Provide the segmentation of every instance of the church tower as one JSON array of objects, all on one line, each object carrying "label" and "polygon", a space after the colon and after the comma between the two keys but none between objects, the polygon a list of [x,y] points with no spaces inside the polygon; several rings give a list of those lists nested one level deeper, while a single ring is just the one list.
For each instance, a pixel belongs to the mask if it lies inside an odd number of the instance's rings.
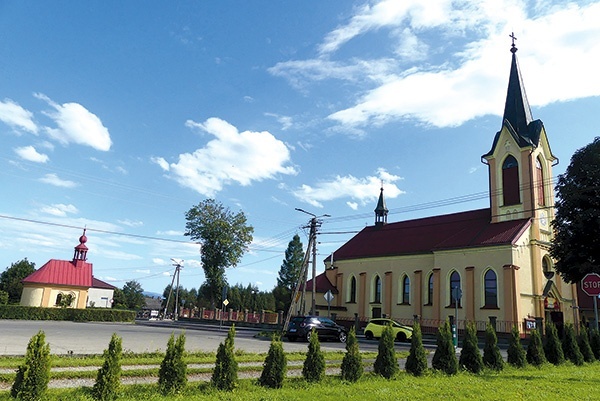
[{"label": "church tower", "polygon": [[379,227],[387,224],[387,216],[389,211],[386,206],[385,201],[383,194],[383,185],[382,185],[377,205],[374,211],[375,213],[375,226]]},{"label": "church tower", "polygon": [[552,168],[558,161],[551,151],[544,126],[541,120],[534,120],[527,98],[516,54],[515,37],[511,34],[512,40],[511,52],[512,58],[506,99],[501,130],[496,133],[491,150],[482,157],[482,162],[489,165],[489,177],[491,218],[493,223],[521,219],[532,218],[534,223],[539,223],[539,228],[547,235],[542,235],[542,240],[550,238],[550,222],[553,218],[554,190],[552,179]]}]

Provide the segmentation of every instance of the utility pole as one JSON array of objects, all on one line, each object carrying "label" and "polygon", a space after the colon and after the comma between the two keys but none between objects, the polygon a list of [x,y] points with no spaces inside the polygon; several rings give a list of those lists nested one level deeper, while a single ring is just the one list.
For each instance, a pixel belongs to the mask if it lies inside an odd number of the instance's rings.
[{"label": "utility pole", "polygon": [[183,268],[183,260],[171,258],[172,263],[173,261],[173,266],[175,266],[175,272],[174,272],[169,293],[165,307],[165,311],[163,315],[163,320],[167,314],[171,296],[173,292],[173,285],[176,279],[177,281],[177,285],[175,302],[174,309],[174,315],[173,319],[176,320],[178,319],[177,314],[178,310],[179,294],[179,283],[180,269]]},{"label": "utility pole", "polygon": [[[310,229],[309,238],[309,244],[313,243],[312,244],[312,286],[311,307],[310,314],[312,315],[316,314],[316,252],[317,232],[317,228],[320,227],[321,221],[317,219],[321,217],[330,217],[330,215],[326,214],[319,216],[299,208],[294,209],[312,216],[309,225]],[[306,281],[303,286],[306,287]],[[308,248],[307,251],[308,254]]]}]

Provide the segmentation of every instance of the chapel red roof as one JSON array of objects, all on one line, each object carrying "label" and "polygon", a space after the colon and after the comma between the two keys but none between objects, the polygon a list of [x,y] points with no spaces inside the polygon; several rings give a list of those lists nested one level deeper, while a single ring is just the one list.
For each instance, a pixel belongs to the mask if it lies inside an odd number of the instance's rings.
[{"label": "chapel red roof", "polygon": [[496,223],[491,223],[491,209],[483,209],[391,223],[381,226],[372,226],[366,227],[341,247],[334,252],[334,260],[341,260],[387,256],[393,256],[430,253],[441,250],[513,244],[530,225],[530,219],[522,219]]},{"label": "chapel red roof", "polygon": [[21,281],[25,283],[48,284],[59,285],[83,287],[92,287],[92,264],[81,260],[71,261],[51,259],[39,269]]}]

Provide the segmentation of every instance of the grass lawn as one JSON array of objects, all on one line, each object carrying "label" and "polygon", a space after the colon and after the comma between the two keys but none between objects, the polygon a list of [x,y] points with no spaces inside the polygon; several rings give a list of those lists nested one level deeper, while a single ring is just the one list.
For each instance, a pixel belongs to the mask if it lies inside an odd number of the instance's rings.
[{"label": "grass lawn", "polygon": [[[329,377],[320,384],[309,384],[298,378],[286,380],[283,388],[276,390],[262,388],[256,385],[254,380],[241,380],[237,389],[231,393],[215,391],[206,383],[189,383],[183,394],[176,396],[164,397],[158,393],[156,385],[138,385],[124,386],[120,400],[142,400],[146,401],[159,400],[242,400],[247,401],[258,400],[317,400],[321,401],[380,400],[458,400],[462,399],[483,400],[600,400],[600,362],[579,367],[568,364],[557,367],[548,364],[540,368],[528,367],[524,369],[516,369],[508,367],[501,373],[488,372],[478,375],[463,373],[451,377],[440,374],[431,374],[417,379],[402,372],[395,380],[385,380],[370,373],[366,374],[359,382],[351,384],[340,381],[338,377]],[[89,396],[89,387],[76,389],[51,389],[45,399],[49,401],[67,400],[72,401],[93,399]],[[12,400],[7,390],[0,393],[0,400]]]}]

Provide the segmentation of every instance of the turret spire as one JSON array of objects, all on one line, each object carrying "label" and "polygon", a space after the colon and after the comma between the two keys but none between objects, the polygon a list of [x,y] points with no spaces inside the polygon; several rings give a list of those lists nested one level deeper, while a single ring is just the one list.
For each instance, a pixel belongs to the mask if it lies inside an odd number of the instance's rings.
[{"label": "turret spire", "polygon": [[381,226],[387,224],[387,216],[389,211],[386,206],[385,201],[383,194],[383,182],[380,189],[380,193],[377,205],[375,210],[375,226]]},{"label": "turret spire", "polygon": [[77,261],[86,261],[88,248],[85,244],[87,242],[87,238],[85,234],[86,232],[86,228],[84,228],[82,236],[79,239],[80,244],[76,246],[73,259],[73,263],[77,265]]}]

